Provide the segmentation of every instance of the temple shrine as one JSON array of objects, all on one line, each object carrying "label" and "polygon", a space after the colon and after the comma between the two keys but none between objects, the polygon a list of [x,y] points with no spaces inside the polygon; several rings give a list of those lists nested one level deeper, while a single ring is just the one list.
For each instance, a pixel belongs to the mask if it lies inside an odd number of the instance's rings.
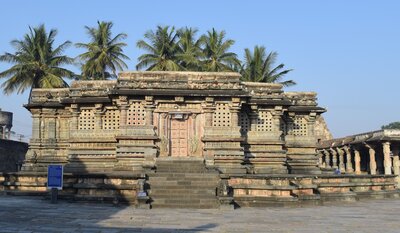
[{"label": "temple shrine", "polygon": [[[242,82],[238,73],[176,72],[121,72],[117,80],[103,81],[74,81],[69,88],[51,89],[33,89],[30,101],[25,106],[32,114],[32,136],[21,172],[3,174],[0,178],[0,188],[7,193],[18,192],[33,192],[46,193],[46,171],[48,164],[63,164],[65,169],[63,190],[60,195],[66,199],[93,201],[127,202],[142,208],[172,207],[177,208],[227,208],[251,206],[288,205],[305,202],[319,203],[334,200],[357,200],[363,197],[388,196],[398,196],[396,173],[389,172],[391,165],[387,144],[383,145],[384,163],[383,167],[361,156],[361,163],[357,160],[356,145],[352,156],[343,159],[346,143],[327,140],[323,133],[327,130],[321,115],[327,110],[317,105],[315,92],[284,92],[281,84]],[[362,171],[371,170],[370,174]]]}]

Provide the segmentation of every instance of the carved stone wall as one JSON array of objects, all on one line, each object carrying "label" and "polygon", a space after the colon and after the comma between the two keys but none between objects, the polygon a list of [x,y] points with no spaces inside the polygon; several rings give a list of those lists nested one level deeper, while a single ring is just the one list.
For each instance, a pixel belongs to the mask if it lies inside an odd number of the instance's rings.
[{"label": "carved stone wall", "polygon": [[315,93],[308,92],[292,93],[284,93],[281,85],[277,84],[240,82],[240,75],[235,73],[175,72],[122,72],[116,81],[78,81],[72,83],[71,88],[57,89],[35,89],[32,93],[32,101],[25,106],[32,114],[33,121],[32,136],[23,170],[44,171],[49,163],[65,163],[66,171],[77,172],[101,172],[124,171],[146,172],[156,169],[157,157],[190,157],[203,158],[207,166],[216,168],[225,173],[254,173],[259,174],[290,173],[318,173],[315,145],[319,129],[316,120],[325,110],[317,106]]}]

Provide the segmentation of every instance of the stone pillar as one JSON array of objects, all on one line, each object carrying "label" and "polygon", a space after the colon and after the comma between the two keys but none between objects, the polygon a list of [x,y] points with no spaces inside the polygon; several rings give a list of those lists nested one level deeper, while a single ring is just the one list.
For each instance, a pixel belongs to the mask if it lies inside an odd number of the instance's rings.
[{"label": "stone pillar", "polygon": [[346,154],[346,173],[352,173],[354,172],[352,163],[351,158],[351,152],[349,147],[348,146],[344,146],[344,150]]},{"label": "stone pillar", "polygon": [[392,164],[390,154],[391,153],[390,148],[390,142],[383,142],[382,144],[383,148],[384,160],[384,171],[385,175],[389,175],[392,174],[391,167],[392,169]]},{"label": "stone pillar", "polygon": [[127,105],[124,105],[120,106],[120,126],[126,126],[127,122],[127,111],[128,107]]},{"label": "stone pillar", "polygon": [[102,128],[102,116],[104,112],[103,109],[103,105],[101,104],[95,104],[95,110],[94,114],[95,122],[95,130],[101,130]]},{"label": "stone pillar", "polygon": [[337,154],[336,150],[335,150],[331,148],[330,149],[332,156],[332,168],[337,169],[338,167]]},{"label": "stone pillar", "polygon": [[315,134],[315,128],[314,130],[315,126],[316,118],[317,114],[315,112],[311,112],[308,117],[307,126],[308,124],[308,136],[314,136]]},{"label": "stone pillar", "polygon": [[397,148],[393,148],[393,165],[392,163],[393,167],[393,173],[396,175],[400,175],[400,169],[399,165],[400,167],[399,154],[399,149]]},{"label": "stone pillar", "polygon": [[344,153],[343,149],[339,148],[336,148],[337,151],[339,156],[339,169],[341,173],[344,173],[345,171],[344,157]]},{"label": "stone pillar", "polygon": [[75,104],[71,104],[72,117],[71,120],[71,130],[76,130],[78,129],[79,121],[79,117],[80,113],[78,107],[79,106]]},{"label": "stone pillar", "polygon": [[154,108],[153,101],[153,96],[145,96],[145,102],[146,100],[145,107],[146,117],[145,121],[145,125],[153,125],[153,113],[155,106]]},{"label": "stone pillar", "polygon": [[213,124],[213,114],[215,109],[214,102],[214,98],[212,97],[206,97],[205,102],[203,106],[203,111],[205,115],[205,127],[211,127]]},{"label": "stone pillar", "polygon": [[375,157],[375,153],[376,155],[375,149],[371,146],[367,144],[364,145],[369,149],[369,153],[370,163],[369,165],[370,169],[370,173],[371,175],[375,175],[376,173],[377,167]]},{"label": "stone pillar", "polygon": [[213,110],[211,109],[206,109],[205,111],[204,109],[205,117],[205,125],[206,127],[210,127],[212,126],[213,118]]},{"label": "stone pillar", "polygon": [[331,164],[330,154],[328,150],[323,150],[325,157],[326,168],[332,168],[332,162]]},{"label": "stone pillar", "polygon": [[128,100],[127,96],[119,96],[118,100],[118,104],[120,112],[120,126],[126,126],[127,122],[127,111],[129,107]]},{"label": "stone pillar", "polygon": [[238,116],[240,109],[235,107],[233,107],[230,109],[232,122],[231,126],[235,127],[239,125],[238,118]]},{"label": "stone pillar", "polygon": [[239,126],[239,113],[241,109],[241,99],[236,97],[233,97],[230,109],[231,115],[231,125],[232,127],[236,127]]},{"label": "stone pillar", "polygon": [[355,169],[355,173],[357,174],[361,174],[361,158],[360,154],[358,150],[354,149],[354,153]]},{"label": "stone pillar", "polygon": [[324,157],[323,159],[324,155],[322,151],[318,151],[319,165],[320,168],[325,168],[326,166],[326,164],[324,162]]}]

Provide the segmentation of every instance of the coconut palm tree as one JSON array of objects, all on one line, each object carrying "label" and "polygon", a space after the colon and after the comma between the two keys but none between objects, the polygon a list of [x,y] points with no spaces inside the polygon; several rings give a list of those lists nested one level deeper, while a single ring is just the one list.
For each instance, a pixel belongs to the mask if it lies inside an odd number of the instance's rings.
[{"label": "coconut palm tree", "polygon": [[123,33],[119,33],[113,38],[111,30],[113,26],[112,22],[97,21],[97,28],[85,26],[86,31],[90,38],[90,43],[77,43],[76,47],[88,50],[77,57],[82,61],[81,69],[82,73],[82,79],[97,80],[104,80],[118,76],[117,75],[117,71],[125,69],[129,66],[123,61],[130,58],[123,53],[123,49],[127,44],[121,41],[127,38],[127,34]]},{"label": "coconut palm tree", "polygon": [[201,44],[201,39],[196,39],[196,35],[198,30],[194,28],[190,28],[186,27],[181,29],[178,31],[179,39],[178,44],[179,48],[179,52],[176,56],[180,64],[185,70],[196,71],[201,70],[201,65],[200,58],[202,54],[200,46]]},{"label": "coconut palm tree", "polygon": [[229,52],[230,47],[234,44],[234,40],[228,39],[225,40],[225,35],[226,35],[225,31],[217,32],[214,28],[206,33],[208,34],[202,36],[201,38],[203,57],[203,70],[211,72],[226,71],[232,71],[231,67],[240,64],[236,54],[232,52]]},{"label": "coconut palm tree", "polygon": [[282,84],[285,86],[291,86],[296,84],[293,80],[281,81],[284,75],[285,75],[293,69],[285,70],[281,70],[284,68],[284,64],[280,64],[274,68],[273,66],[276,61],[278,54],[275,52],[271,52],[267,55],[265,47],[261,46],[255,46],[253,52],[246,48],[245,51],[245,57],[243,67],[241,71],[243,81],[257,82],[278,83]]},{"label": "coconut palm tree", "polygon": [[43,24],[33,28],[29,27],[29,33],[25,34],[22,40],[14,40],[10,42],[16,51],[13,53],[6,53],[0,56],[0,61],[13,64],[12,67],[4,71],[0,72],[0,78],[9,78],[1,86],[5,94],[10,94],[16,91],[18,94],[23,93],[26,89],[39,88],[56,88],[67,87],[68,85],[63,78],[74,78],[75,74],[71,71],[61,67],[62,65],[71,64],[73,63],[73,59],[67,56],[62,55],[65,49],[72,43],[68,41],[66,41],[54,49],[54,41],[57,34],[57,30],[51,29],[48,34]]},{"label": "coconut palm tree", "polygon": [[144,68],[149,71],[176,71],[185,69],[179,64],[177,56],[180,51],[179,45],[177,43],[179,36],[174,27],[164,26],[166,27],[158,26],[155,31],[150,30],[145,33],[144,37],[148,41],[140,40],[136,43],[138,48],[146,50],[149,53],[141,55],[138,59],[139,63],[135,66],[137,70]]}]

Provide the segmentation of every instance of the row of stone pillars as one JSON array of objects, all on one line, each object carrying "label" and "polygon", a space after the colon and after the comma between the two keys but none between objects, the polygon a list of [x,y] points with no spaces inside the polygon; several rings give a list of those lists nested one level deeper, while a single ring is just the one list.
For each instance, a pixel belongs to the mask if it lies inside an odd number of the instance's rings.
[{"label": "row of stone pillars", "polygon": [[361,174],[361,146],[365,147],[368,151],[369,163],[369,169],[367,172],[372,175],[377,174],[376,151],[381,145],[383,153],[384,174],[388,175],[392,174],[399,175],[400,171],[399,170],[400,161],[399,163],[399,148],[393,147],[391,151],[391,146],[390,142],[385,142],[375,145],[369,144],[365,143],[349,146],[333,147],[319,150],[319,167],[324,168],[338,169],[342,173],[350,173]]}]

